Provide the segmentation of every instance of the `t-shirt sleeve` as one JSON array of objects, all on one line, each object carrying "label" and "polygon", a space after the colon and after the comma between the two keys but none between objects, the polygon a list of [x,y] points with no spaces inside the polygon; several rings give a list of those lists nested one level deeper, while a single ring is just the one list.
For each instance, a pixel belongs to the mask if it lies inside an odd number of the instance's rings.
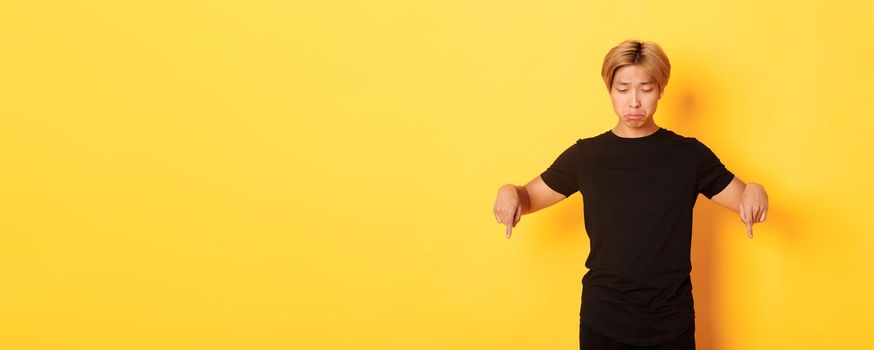
[{"label": "t-shirt sleeve", "polygon": [[551,189],[568,197],[579,190],[577,174],[578,164],[578,145],[574,143],[560,154],[547,169],[539,175],[542,179]]},{"label": "t-shirt sleeve", "polygon": [[730,171],[724,165],[711,149],[695,138],[697,153],[697,182],[696,186],[697,192],[702,194],[709,199],[722,191],[734,179],[734,174]]}]

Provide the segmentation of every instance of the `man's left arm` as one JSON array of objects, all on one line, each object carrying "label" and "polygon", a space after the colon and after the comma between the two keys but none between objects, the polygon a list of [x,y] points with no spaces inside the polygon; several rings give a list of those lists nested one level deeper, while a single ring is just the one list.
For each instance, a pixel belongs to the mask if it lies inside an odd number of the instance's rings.
[{"label": "man's left arm", "polygon": [[749,238],[753,239],[752,228],[752,224],[763,222],[766,216],[768,208],[768,197],[763,185],[756,183],[745,183],[739,178],[736,175],[731,182],[719,193],[713,196],[711,200],[738,213],[741,219],[746,225]]}]

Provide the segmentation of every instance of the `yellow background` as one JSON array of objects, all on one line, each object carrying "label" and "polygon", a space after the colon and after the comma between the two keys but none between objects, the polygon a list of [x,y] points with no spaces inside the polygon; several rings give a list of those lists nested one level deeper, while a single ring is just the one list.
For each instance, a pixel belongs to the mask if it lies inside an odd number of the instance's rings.
[{"label": "yellow background", "polygon": [[698,346],[702,349],[872,349],[874,238],[870,229],[874,141],[871,7],[840,1],[622,2],[370,1],[0,1],[0,323],[1,349],[577,349],[581,275],[588,250],[579,194],[543,211],[523,217],[509,241],[491,211],[497,188],[506,183],[523,184],[544,170],[571,141],[608,131],[617,122],[598,71],[606,51],[628,37],[659,42],[671,59],[674,70],[655,118],[659,125],[705,142],[741,180],[763,183],[771,197],[768,221],[755,226],[751,241],[737,215],[699,195],[692,253]]}]

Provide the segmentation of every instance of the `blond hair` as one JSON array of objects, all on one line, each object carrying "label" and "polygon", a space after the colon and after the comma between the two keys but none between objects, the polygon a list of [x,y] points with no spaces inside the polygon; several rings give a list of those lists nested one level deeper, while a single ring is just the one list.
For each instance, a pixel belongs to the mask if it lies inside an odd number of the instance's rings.
[{"label": "blond hair", "polygon": [[609,92],[612,86],[615,71],[621,67],[628,65],[639,65],[647,71],[657,83],[659,88],[659,94],[663,91],[668,82],[670,74],[670,63],[667,57],[659,45],[653,42],[647,42],[636,40],[625,40],[607,53],[604,59],[602,67],[602,76]]}]

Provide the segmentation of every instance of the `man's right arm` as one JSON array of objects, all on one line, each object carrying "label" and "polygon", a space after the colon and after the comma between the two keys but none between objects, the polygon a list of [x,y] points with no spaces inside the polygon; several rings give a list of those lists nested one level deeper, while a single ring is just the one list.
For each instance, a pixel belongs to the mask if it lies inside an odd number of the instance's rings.
[{"label": "man's right arm", "polygon": [[523,207],[523,215],[535,212],[557,203],[566,198],[566,196],[552,189],[544,182],[540,176],[537,176],[524,186],[520,187],[521,191],[519,192],[525,192],[527,199],[526,207]]},{"label": "man's right arm", "polygon": [[515,191],[517,195],[522,215],[532,213],[557,203],[566,198],[563,194],[557,192],[551,188],[544,182],[539,175],[523,186],[518,186],[511,184],[507,184],[501,187],[500,191]]},{"label": "man's right arm", "polygon": [[556,203],[567,197],[562,194],[555,191],[545,184],[541,177],[537,176],[524,186],[518,186],[511,184],[507,184],[500,187],[493,211],[498,223],[506,224],[506,237],[510,238],[512,229],[520,220],[522,215],[532,213]]}]

